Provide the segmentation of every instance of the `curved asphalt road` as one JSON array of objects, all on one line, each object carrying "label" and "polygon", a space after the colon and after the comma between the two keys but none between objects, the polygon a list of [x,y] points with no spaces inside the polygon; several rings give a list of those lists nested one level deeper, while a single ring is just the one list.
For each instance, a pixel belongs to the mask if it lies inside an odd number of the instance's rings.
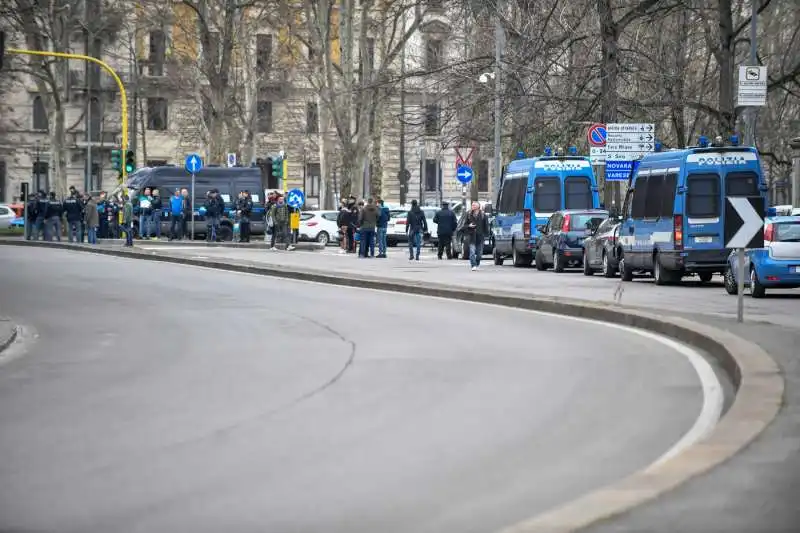
[{"label": "curved asphalt road", "polygon": [[4,248],[0,257],[0,314],[10,316],[37,333],[26,354],[0,368],[0,530],[89,533],[182,531],[203,532],[489,532],[544,511],[639,469],[659,457],[692,426],[703,402],[698,377],[686,359],[657,342],[622,330],[508,309],[302,283],[55,250]]}]

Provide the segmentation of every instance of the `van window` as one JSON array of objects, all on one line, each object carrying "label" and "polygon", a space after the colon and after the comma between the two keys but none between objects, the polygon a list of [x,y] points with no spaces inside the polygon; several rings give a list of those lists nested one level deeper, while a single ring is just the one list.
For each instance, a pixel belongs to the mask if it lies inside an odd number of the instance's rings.
[{"label": "van window", "polygon": [[749,196],[759,196],[758,177],[754,172],[734,172],[726,175],[725,184],[726,196],[742,197]]},{"label": "van window", "polygon": [[672,217],[674,214],[674,203],[676,194],[677,174],[672,173],[665,176],[664,177],[661,189],[660,208],[659,216],[664,217]]},{"label": "van window", "polygon": [[592,198],[590,182],[586,177],[567,177],[565,180],[565,209],[592,209]]},{"label": "van window", "polygon": [[637,219],[644,218],[645,215],[646,200],[649,176],[641,176],[636,178],[634,185],[632,205],[632,218]]},{"label": "van window", "polygon": [[688,179],[687,205],[686,206],[687,216],[700,218],[705,217],[715,217],[719,216],[720,210],[720,182],[718,174],[691,174]]},{"label": "van window", "polygon": [[647,190],[646,193],[644,213],[644,218],[658,218],[661,213],[661,199],[664,175],[653,175],[648,178]]},{"label": "van window", "polygon": [[501,195],[498,208],[501,213],[517,213],[523,211],[527,187],[527,176],[516,176],[512,177],[506,177],[502,187]]},{"label": "van window", "polygon": [[535,180],[534,207],[536,212],[551,212],[558,211],[561,207],[561,183],[559,178],[554,176],[538,176]]}]

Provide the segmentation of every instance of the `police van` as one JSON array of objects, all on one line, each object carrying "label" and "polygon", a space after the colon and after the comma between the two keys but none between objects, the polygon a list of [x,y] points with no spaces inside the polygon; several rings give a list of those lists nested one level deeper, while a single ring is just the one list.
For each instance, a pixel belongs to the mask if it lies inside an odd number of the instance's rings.
[{"label": "police van", "polygon": [[724,235],[726,197],[763,197],[766,208],[766,187],[758,154],[754,148],[738,146],[738,140],[734,135],[730,145],[713,146],[702,136],[698,147],[645,155],[629,180],[629,186],[623,206],[616,251],[622,281],[630,281],[636,271],[652,273],[658,285],[679,282],[684,275],[696,274],[702,282],[710,281],[714,273],[723,273],[726,267],[729,250],[725,248]]},{"label": "police van", "polygon": [[[552,156],[549,147],[544,156],[512,161],[508,165],[502,179],[496,207],[496,216],[492,229],[494,240],[493,258],[496,265],[502,265],[506,257],[511,257],[515,267],[531,266],[537,251],[542,229],[554,212],[565,209],[595,209],[600,207],[598,187],[589,159],[575,155],[567,156]],[[578,153],[574,148],[570,148],[570,153]]]},{"label": "police van", "polygon": [[[253,211],[251,217],[251,234],[263,234],[265,228],[263,198],[260,193],[263,189],[260,169],[256,167],[235,167],[231,168],[206,166],[195,174],[194,213],[194,230],[196,236],[204,236],[207,230],[205,218],[200,208],[204,205],[207,192],[216,188],[225,202],[226,212],[220,224],[220,239],[231,240],[234,235],[235,213],[235,202],[240,191],[246,190],[250,191],[253,203]],[[157,188],[163,203],[162,223],[162,233],[168,232],[170,223],[169,201],[175,190],[185,188],[191,190],[191,177],[183,167],[169,165],[164,166],[140,168],[130,175],[125,183],[112,192],[112,197],[118,196],[123,188],[127,191],[131,199],[138,197],[146,187]],[[187,230],[191,233],[191,221]],[[134,223],[138,228],[138,220]]]}]

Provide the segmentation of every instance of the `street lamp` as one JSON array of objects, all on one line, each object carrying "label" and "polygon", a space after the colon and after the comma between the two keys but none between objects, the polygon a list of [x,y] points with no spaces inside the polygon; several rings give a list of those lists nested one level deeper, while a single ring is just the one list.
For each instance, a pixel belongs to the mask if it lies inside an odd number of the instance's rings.
[{"label": "street lamp", "polygon": [[479,83],[487,84],[490,79],[495,80],[494,101],[494,174],[492,182],[492,193],[497,195],[500,185],[500,179],[502,170],[501,151],[501,130],[502,120],[501,91],[499,75],[500,69],[499,61],[495,66],[495,71],[482,73],[478,78]]}]

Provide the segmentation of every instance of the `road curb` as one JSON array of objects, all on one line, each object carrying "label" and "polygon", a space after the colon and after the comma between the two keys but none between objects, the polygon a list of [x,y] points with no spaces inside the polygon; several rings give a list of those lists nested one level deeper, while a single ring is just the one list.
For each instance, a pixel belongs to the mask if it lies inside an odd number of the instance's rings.
[{"label": "road curb", "polygon": [[19,332],[18,327],[6,319],[0,319],[0,324],[5,323],[10,324],[10,330],[7,332],[2,331],[3,327],[0,327],[0,355],[12,344],[14,343],[17,337]]},{"label": "road curb", "polygon": [[709,436],[691,446],[675,457],[658,465],[645,468],[617,482],[594,491],[562,506],[504,529],[502,533],[559,533],[578,530],[626,512],[667,492],[694,477],[704,473],[728,460],[759,436],[779,412],[783,400],[784,381],[776,362],[758,345],[723,330],[677,317],[663,316],[636,309],[621,308],[617,305],[549,297],[526,297],[426,283],[414,283],[370,277],[359,277],[280,267],[228,263],[157,254],[153,252],[103,248],[36,241],[0,240],[0,244],[57,248],[114,256],[204,267],[233,272],[247,273],[305,281],[447,298],[579,317],[636,327],[674,338],[703,350],[715,358],[734,384],[736,395],[732,404]]}]

